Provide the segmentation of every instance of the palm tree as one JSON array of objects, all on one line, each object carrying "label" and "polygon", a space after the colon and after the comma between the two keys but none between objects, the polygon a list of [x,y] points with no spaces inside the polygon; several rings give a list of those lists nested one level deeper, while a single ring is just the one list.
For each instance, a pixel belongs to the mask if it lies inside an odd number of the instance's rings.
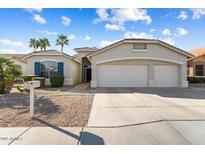
[{"label": "palm tree", "polygon": [[34,49],[35,52],[38,47],[38,43],[37,45],[38,42],[39,41],[34,38],[31,38],[29,41],[29,47]]},{"label": "palm tree", "polygon": [[5,93],[10,91],[13,85],[15,78],[20,76],[21,74],[21,72],[14,63],[14,62],[9,59],[4,57],[0,57],[0,93]]},{"label": "palm tree", "polygon": [[61,50],[63,53],[63,49],[64,45],[68,45],[69,43],[69,41],[66,35],[60,34],[62,35],[58,35],[58,37],[56,41],[56,45],[60,45],[61,46]]},{"label": "palm tree", "polygon": [[50,48],[50,43],[48,39],[46,38],[41,38],[40,40],[39,38],[39,43],[38,44],[41,50],[42,52],[42,50],[46,51],[46,47],[49,46]]},{"label": "palm tree", "polygon": [[[38,40],[36,40],[36,48],[38,49],[40,46],[40,41]],[[42,52],[42,47],[41,50]]]}]

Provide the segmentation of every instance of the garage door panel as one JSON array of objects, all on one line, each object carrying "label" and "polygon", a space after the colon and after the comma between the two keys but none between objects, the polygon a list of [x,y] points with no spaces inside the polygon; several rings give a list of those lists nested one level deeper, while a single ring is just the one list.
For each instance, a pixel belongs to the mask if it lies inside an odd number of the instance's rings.
[{"label": "garage door panel", "polygon": [[179,87],[179,77],[178,66],[176,65],[155,65],[154,68],[154,77],[155,87]]},{"label": "garage door panel", "polygon": [[148,85],[148,65],[99,65],[98,68],[98,87],[147,87]]}]

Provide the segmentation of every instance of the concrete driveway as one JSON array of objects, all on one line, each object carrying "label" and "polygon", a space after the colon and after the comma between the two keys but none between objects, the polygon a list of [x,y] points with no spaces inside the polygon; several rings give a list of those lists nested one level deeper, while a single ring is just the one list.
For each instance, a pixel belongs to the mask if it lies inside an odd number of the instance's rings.
[{"label": "concrete driveway", "polygon": [[95,142],[95,138],[81,135],[81,139],[84,143],[97,144],[205,144],[205,92],[203,89],[191,88],[156,88],[120,89],[118,88],[116,93],[114,88],[108,93],[101,92],[105,90],[100,89],[101,93],[97,93],[95,96],[89,120],[88,125],[84,130],[86,132],[91,132],[104,140],[99,143]]}]

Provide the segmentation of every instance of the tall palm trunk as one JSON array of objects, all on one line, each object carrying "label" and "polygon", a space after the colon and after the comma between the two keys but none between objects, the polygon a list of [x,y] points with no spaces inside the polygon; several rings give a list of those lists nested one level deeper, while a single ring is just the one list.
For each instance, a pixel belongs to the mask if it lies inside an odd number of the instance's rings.
[{"label": "tall palm trunk", "polygon": [[63,52],[63,49],[64,45],[62,43],[61,48],[61,52]]}]

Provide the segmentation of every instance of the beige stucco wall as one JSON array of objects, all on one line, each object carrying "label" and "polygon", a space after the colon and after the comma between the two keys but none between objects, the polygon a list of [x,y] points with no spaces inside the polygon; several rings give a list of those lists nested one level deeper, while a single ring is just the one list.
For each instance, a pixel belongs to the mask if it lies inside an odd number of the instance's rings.
[{"label": "beige stucco wall", "polygon": [[[160,63],[159,61],[168,61],[174,64],[180,65],[179,66],[180,82],[180,86],[182,87],[186,87],[187,85],[187,58],[186,56],[176,52],[171,49],[170,49],[159,44],[147,44],[147,51],[132,51],[133,45],[132,43],[125,43],[120,45],[113,48],[107,50],[107,51],[94,55],[91,57],[92,63],[92,77],[91,86],[93,87],[97,87],[97,65],[101,63],[105,63],[110,60],[110,61],[126,59],[141,59],[154,60],[159,62]],[[148,64],[152,65],[152,62]],[[152,68],[152,66],[149,67]]]},{"label": "beige stucco wall", "polygon": [[[60,62],[64,62],[64,74],[65,78],[64,85],[72,85],[78,82],[78,79],[75,78],[77,75],[78,77],[79,71],[74,69],[79,69],[77,68],[81,65],[80,64],[76,62],[71,59],[67,58],[64,56],[48,55],[50,56],[42,55],[40,56],[32,56],[26,59],[27,63],[26,68],[26,72],[24,72],[28,75],[34,75],[35,73],[34,66],[35,62],[38,62],[50,60]],[[49,80],[47,80],[46,83],[48,85],[50,84]]]},{"label": "beige stucco wall", "polygon": [[93,51],[86,51],[82,52],[78,52],[76,56],[76,60],[77,58],[80,62],[81,61],[83,57],[87,56],[89,54],[93,53]]},{"label": "beige stucco wall", "polygon": [[82,66],[78,63],[74,61],[71,61],[71,66],[70,64],[71,72],[71,77],[73,80],[73,84],[76,84],[80,82],[80,66]]}]

